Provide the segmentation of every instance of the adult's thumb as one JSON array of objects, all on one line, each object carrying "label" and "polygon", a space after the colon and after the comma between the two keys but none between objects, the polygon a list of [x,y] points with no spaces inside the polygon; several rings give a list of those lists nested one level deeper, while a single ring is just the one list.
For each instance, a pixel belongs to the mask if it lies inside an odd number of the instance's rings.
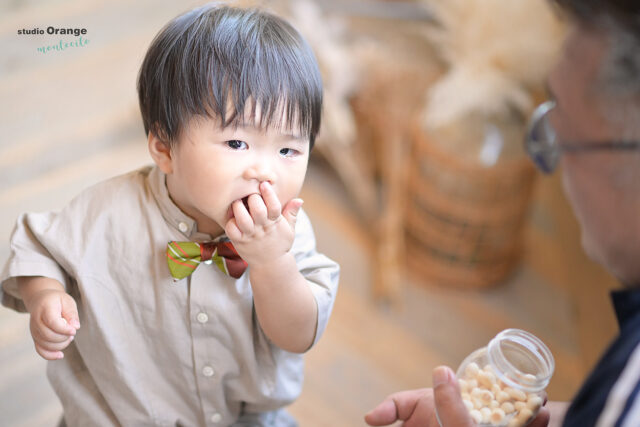
[{"label": "adult's thumb", "polygon": [[537,415],[527,426],[528,427],[547,427],[549,423],[550,419],[550,414],[548,409],[544,407],[542,407]]},{"label": "adult's thumb", "polygon": [[439,366],[433,370],[433,381],[434,399],[436,411],[439,420],[442,427],[475,427],[476,425],[470,417],[467,409],[462,400],[458,383],[452,370],[445,366]]}]

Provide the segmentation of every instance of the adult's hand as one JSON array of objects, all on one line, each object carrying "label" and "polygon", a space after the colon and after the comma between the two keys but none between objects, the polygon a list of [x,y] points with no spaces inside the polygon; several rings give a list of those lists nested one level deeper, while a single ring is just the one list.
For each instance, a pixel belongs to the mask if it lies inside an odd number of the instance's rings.
[{"label": "adult's hand", "polygon": [[[404,427],[441,427],[475,427],[475,423],[470,418],[467,410],[462,401],[458,384],[453,373],[450,368],[442,366],[433,370],[433,379],[434,389],[428,388],[398,392],[391,395],[365,416],[365,421],[372,426],[380,426],[389,425],[399,420],[404,421]],[[443,424],[439,423],[436,414],[436,406],[440,419]]]},{"label": "adult's hand", "polygon": [[[365,416],[365,421],[372,426],[380,426],[389,425],[399,420],[404,422],[405,427],[423,426],[428,427],[476,427],[461,399],[458,383],[452,370],[445,366],[439,366],[433,372],[433,389],[428,388],[398,392],[391,395]],[[546,408],[542,408],[537,416],[528,427],[546,427],[549,421],[549,414]],[[442,423],[438,423],[438,417]]]},{"label": "adult's hand", "polygon": [[404,421],[403,426],[408,427],[415,427],[419,426],[430,427],[439,427],[435,414],[433,395],[433,390],[430,388],[408,390],[399,392],[389,395],[386,399],[365,415],[365,422],[371,426],[383,426],[390,425],[399,420]]},{"label": "adult's hand", "polygon": [[441,424],[444,427],[473,427],[476,425],[470,417],[467,409],[462,400],[461,394],[457,380],[453,371],[449,368],[445,366],[441,366],[434,369],[432,376],[433,379],[435,408]]}]

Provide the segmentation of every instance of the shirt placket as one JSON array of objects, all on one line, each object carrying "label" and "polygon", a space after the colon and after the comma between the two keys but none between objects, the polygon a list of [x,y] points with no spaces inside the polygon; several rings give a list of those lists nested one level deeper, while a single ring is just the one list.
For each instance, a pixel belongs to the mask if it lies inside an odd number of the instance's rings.
[{"label": "shirt placket", "polygon": [[[222,384],[221,371],[223,362],[217,359],[214,348],[221,348],[216,339],[214,331],[215,325],[215,315],[211,308],[201,302],[206,301],[207,297],[204,292],[212,292],[210,281],[205,280],[206,274],[198,269],[190,277],[190,296],[189,300],[194,362],[194,374],[199,392],[200,402],[203,413],[203,418],[206,424],[215,427],[229,424],[229,415],[226,407],[217,407],[216,403],[225,402],[224,390]],[[209,286],[205,286],[208,281]]]}]

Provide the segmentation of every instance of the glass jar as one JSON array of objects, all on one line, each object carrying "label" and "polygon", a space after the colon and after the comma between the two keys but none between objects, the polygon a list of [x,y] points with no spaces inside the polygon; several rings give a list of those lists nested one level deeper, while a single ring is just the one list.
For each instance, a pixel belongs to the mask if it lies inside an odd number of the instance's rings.
[{"label": "glass jar", "polygon": [[473,352],[462,362],[457,371],[457,376],[464,403],[474,421],[481,427],[495,426],[522,427],[527,425],[537,414],[543,403],[544,391],[552,376],[555,366],[554,358],[546,345],[531,333],[517,329],[506,329],[495,336],[488,345]]}]

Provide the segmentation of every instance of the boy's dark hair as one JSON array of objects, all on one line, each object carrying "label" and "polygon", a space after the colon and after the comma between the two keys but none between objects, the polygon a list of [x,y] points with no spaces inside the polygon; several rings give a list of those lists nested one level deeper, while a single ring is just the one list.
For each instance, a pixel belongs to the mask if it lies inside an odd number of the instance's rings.
[{"label": "boy's dark hair", "polygon": [[[240,125],[255,116],[256,108],[260,109],[258,126],[280,125],[283,117],[288,130],[297,130],[303,136],[308,136],[312,148],[320,126],[322,103],[322,83],[316,60],[309,46],[292,26],[279,17],[258,9],[242,9],[216,4],[209,4],[186,13],[170,21],[156,36],[148,50],[140,70],[137,85],[141,112],[146,133],[152,132],[169,144],[175,144],[187,121],[196,115],[213,117],[220,120],[223,127]],[[246,108],[251,108],[251,117],[245,117]]]}]

